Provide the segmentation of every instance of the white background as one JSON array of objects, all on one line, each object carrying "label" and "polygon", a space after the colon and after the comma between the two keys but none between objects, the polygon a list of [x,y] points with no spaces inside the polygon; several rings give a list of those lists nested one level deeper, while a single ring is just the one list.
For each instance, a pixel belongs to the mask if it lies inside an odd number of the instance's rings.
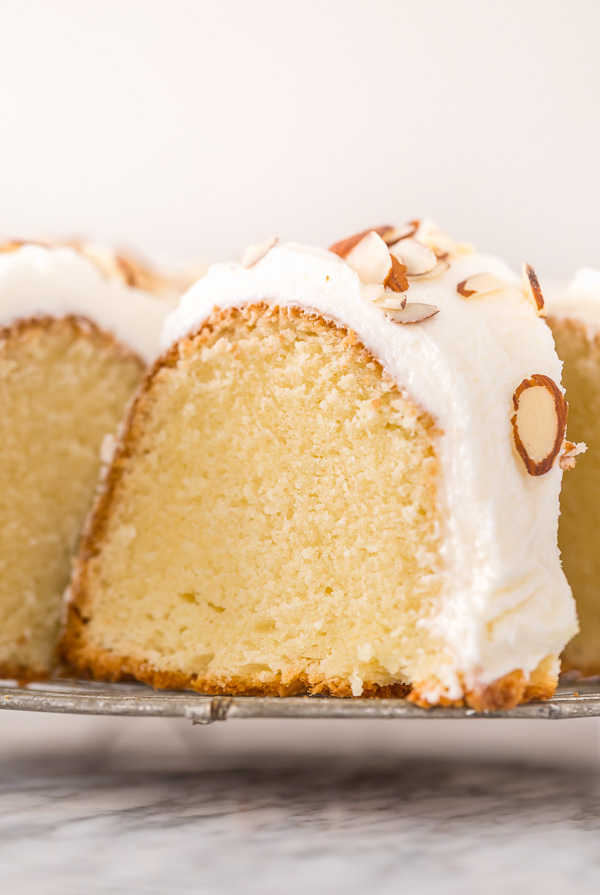
[{"label": "white background", "polygon": [[453,234],[506,257],[515,266],[526,258],[543,275],[568,275],[581,264],[600,266],[598,222],[600,139],[598,116],[600,5],[596,0],[336,0],[153,0],[0,0],[0,233],[17,236],[81,235],[183,259],[237,257],[246,243],[268,235],[325,245],[360,228],[431,214]]}]

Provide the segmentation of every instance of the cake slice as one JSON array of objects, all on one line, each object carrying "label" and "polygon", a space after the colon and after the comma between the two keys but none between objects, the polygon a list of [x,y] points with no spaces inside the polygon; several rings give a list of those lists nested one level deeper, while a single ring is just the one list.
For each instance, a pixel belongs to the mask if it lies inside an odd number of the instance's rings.
[{"label": "cake slice", "polygon": [[548,295],[548,320],[554,334],[557,350],[564,363],[563,377],[570,399],[569,434],[573,440],[587,443],[587,451],[574,474],[567,476],[562,490],[559,541],[564,568],[576,601],[580,622],[580,632],[568,645],[562,656],[562,666],[565,671],[577,671],[586,676],[600,674],[600,374],[600,271],[582,268],[567,286],[553,288]]},{"label": "cake slice", "polygon": [[[105,435],[114,431],[147,366],[157,353],[159,332],[165,315],[174,304],[165,297],[166,282],[146,271],[135,262],[98,249],[7,243],[0,248],[0,507],[0,676],[29,679],[47,676],[53,665],[63,593],[69,579],[71,559],[86,515],[90,508],[100,465],[100,446]],[[161,298],[148,291],[157,288]]]},{"label": "cake slice", "polygon": [[273,241],[249,250],[243,264],[217,265],[186,294],[164,328],[164,353],[148,375],[132,407],[77,558],[62,652],[81,672],[112,681],[129,674],[155,686],[229,694],[377,696],[405,694],[420,705],[467,704],[478,710],[506,708],[555,691],[560,651],[577,629],[573,599],[561,568],[557,546],[558,505],[567,408],[560,383],[561,368],[532,273],[524,292],[519,278],[499,259],[474,253],[427,222],[399,228],[381,227],[337,243],[329,252]]}]

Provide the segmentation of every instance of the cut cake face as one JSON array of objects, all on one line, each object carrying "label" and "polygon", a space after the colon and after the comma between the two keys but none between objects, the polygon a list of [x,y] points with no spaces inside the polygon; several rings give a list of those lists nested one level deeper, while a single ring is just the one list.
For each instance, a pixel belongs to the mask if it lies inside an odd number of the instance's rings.
[{"label": "cut cake face", "polygon": [[84,520],[90,508],[100,469],[100,448],[104,437],[114,432],[148,364],[158,353],[158,337],[162,322],[173,302],[149,293],[151,274],[130,260],[99,249],[14,243],[0,245],[0,509],[0,676],[24,679],[47,677],[54,665],[63,595]]},{"label": "cut cake face", "polygon": [[557,682],[557,656],[577,628],[573,600],[560,566],[556,535],[567,409],[560,383],[561,368],[550,333],[520,278],[496,258],[476,254],[426,221],[401,228],[377,227],[335,244],[330,252],[270,240],[252,251],[247,265],[217,265],[186,294],[164,328],[164,353],[146,379],[131,410],[77,559],[63,653],[80,671],[113,680],[129,674],[160,687],[188,687],[211,693],[384,695],[406,692],[421,705],[467,703],[477,709],[507,708],[529,698],[551,695]]}]

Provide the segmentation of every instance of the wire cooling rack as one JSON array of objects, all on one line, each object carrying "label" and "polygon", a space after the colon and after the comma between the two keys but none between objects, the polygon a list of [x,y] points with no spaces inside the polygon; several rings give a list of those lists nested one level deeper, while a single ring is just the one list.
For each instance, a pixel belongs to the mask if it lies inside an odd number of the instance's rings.
[{"label": "wire cooling rack", "polygon": [[9,681],[0,681],[0,709],[22,711],[119,716],[174,717],[185,718],[195,724],[204,724],[231,719],[291,719],[302,718],[325,719],[475,719],[479,718],[556,719],[600,716],[600,679],[561,683],[555,696],[546,702],[535,702],[518,706],[510,711],[477,713],[469,708],[442,708],[422,709],[403,699],[367,699],[320,697],[247,697],[207,696],[189,692],[157,691],[140,684],[103,684],[84,681],[55,681],[20,686]]}]

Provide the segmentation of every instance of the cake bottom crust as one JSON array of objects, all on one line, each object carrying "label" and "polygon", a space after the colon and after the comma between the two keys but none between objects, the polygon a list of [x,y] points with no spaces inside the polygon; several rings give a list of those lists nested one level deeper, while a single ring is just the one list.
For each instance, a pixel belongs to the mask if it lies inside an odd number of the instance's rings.
[{"label": "cake bottom crust", "polygon": [[[111,656],[104,652],[94,653],[85,649],[85,659],[74,655],[75,643],[71,642],[71,659],[76,661],[79,672],[84,671],[96,680],[112,681],[134,679],[160,690],[190,690],[209,695],[278,697],[304,695],[318,695],[347,698],[353,696],[351,684],[347,679],[310,676],[303,672],[263,682],[248,677],[234,676],[189,675],[182,672],[162,671],[145,662],[137,662],[131,658]],[[423,708],[431,708],[435,705],[447,707],[471,707],[477,712],[509,710],[519,704],[535,700],[547,700],[554,694],[558,681],[556,657],[548,656],[529,677],[521,670],[513,671],[487,685],[465,691],[464,698],[453,700],[441,695],[432,703],[430,693],[441,688],[436,681],[416,682],[412,685],[402,682],[394,682],[386,684],[364,681],[361,698],[405,698]]]},{"label": "cake bottom crust", "polygon": [[0,680],[5,681],[15,681],[21,686],[37,682],[42,682],[50,679],[51,675],[48,669],[12,664],[0,664]]}]

